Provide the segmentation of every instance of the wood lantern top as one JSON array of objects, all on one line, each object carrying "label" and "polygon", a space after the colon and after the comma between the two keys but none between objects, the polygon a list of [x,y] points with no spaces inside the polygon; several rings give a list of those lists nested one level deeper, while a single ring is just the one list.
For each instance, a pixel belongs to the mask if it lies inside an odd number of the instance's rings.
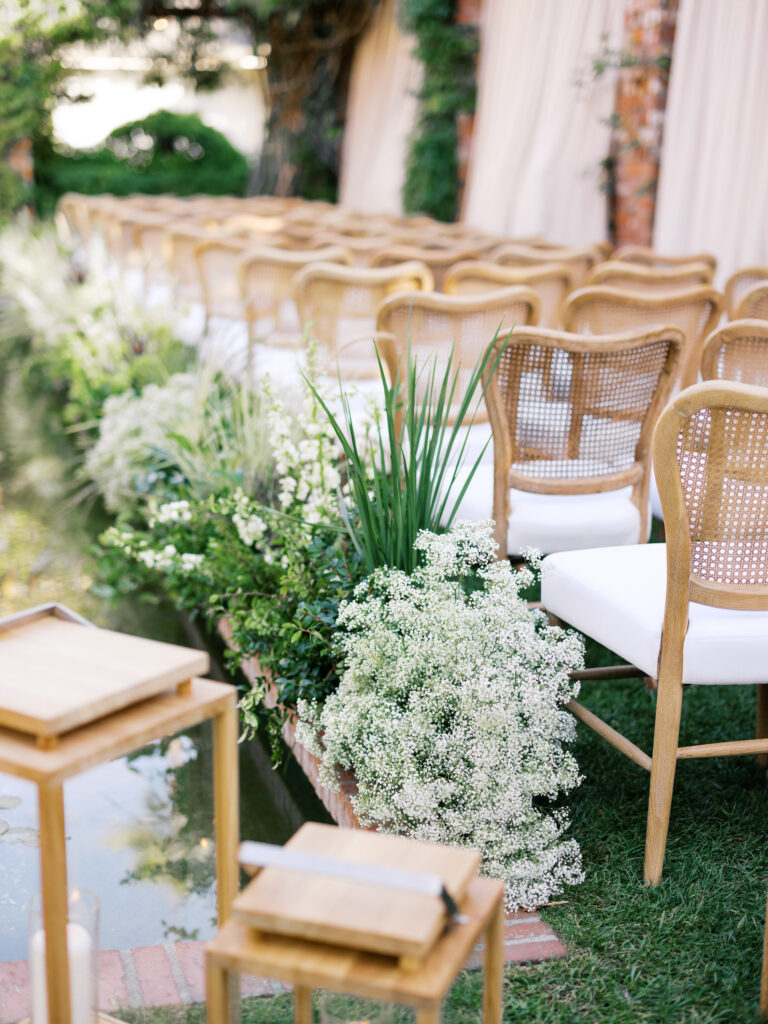
[{"label": "wood lantern top", "polygon": [[[416,960],[423,958],[435,944],[447,923],[447,910],[439,897],[369,883],[279,867],[264,867],[234,902],[232,916],[251,927],[266,932],[361,950]],[[480,864],[479,852],[367,831],[348,829],[306,822],[285,846],[296,853],[375,867],[393,868],[402,871],[440,876],[456,904],[460,903]]]},{"label": "wood lantern top", "polygon": [[94,627],[62,606],[48,605],[0,621],[0,725],[47,739],[109,715],[208,672],[209,656],[204,652]]}]

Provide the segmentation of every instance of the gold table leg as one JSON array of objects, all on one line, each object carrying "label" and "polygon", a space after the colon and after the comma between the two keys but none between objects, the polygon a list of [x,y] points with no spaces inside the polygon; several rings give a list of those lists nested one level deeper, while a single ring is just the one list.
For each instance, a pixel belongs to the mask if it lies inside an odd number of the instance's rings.
[{"label": "gold table leg", "polygon": [[483,1001],[483,1024],[501,1024],[502,1019],[504,955],[504,933],[505,923],[503,894],[493,912],[486,930],[484,994]]},{"label": "gold table leg", "polygon": [[[217,907],[219,928],[223,926],[230,916],[232,904],[238,892],[239,800],[238,725],[236,700],[234,691],[231,701],[223,712],[213,718],[214,800],[214,819],[217,877]],[[223,976],[226,993],[226,1003],[229,1009],[229,1019],[221,1024],[235,1024],[240,1020],[239,977],[235,972],[226,972]]]},{"label": "gold table leg", "polygon": [[67,939],[68,899],[63,790],[62,783],[50,786],[38,785],[40,852],[44,928],[46,940],[46,977],[49,1024],[71,1024],[68,944]]}]

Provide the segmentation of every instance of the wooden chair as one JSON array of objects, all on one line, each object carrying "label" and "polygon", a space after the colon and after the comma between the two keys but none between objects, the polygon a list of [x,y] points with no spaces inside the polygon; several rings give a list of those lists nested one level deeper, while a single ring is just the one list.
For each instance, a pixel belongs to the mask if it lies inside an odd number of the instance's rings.
[{"label": "wooden chair", "polygon": [[[438,380],[446,368],[452,351],[457,378],[451,422],[455,422],[455,417],[468,381],[475,367],[487,350],[498,331],[505,335],[517,324],[536,323],[539,312],[539,298],[532,289],[515,286],[482,296],[450,296],[432,292],[419,292],[389,296],[378,309],[376,328],[382,351],[393,381],[409,347],[412,355],[425,370],[420,376],[419,384],[426,389],[428,375],[434,363]],[[477,423],[487,422],[487,411],[483,405],[478,408],[475,419]]]},{"label": "wooden chair", "polygon": [[574,272],[568,265],[561,263],[546,263],[527,266],[508,266],[490,262],[474,260],[458,263],[449,270],[443,282],[443,290],[446,294],[463,295],[476,295],[515,285],[530,287],[538,294],[540,302],[540,321],[543,326],[554,328],[559,326],[561,309],[566,296],[574,287]]},{"label": "wooden chair", "polygon": [[[653,456],[666,526],[666,543],[558,553],[545,558],[542,569],[542,601],[548,612],[613,650],[640,674],[657,678],[656,722],[652,757],[575,701],[568,706],[577,717],[651,775],[645,854],[645,883],[655,886],[661,878],[677,759],[757,753],[764,763],[768,751],[768,477],[768,390],[730,382],[703,382],[681,392],[660,416],[653,438]],[[709,684],[757,684],[757,739],[679,746],[679,728],[684,686]],[[631,667],[588,670],[584,675],[609,679],[634,674]]]},{"label": "wooden chair", "polygon": [[635,291],[601,286],[580,289],[569,296],[563,310],[563,325],[566,330],[581,334],[604,334],[633,329],[638,330],[669,325],[679,327],[685,335],[686,343],[681,365],[681,386],[685,387],[696,380],[700,359],[700,348],[704,339],[718,323],[722,309],[722,295],[710,286],[699,286],[668,292],[642,294]]},{"label": "wooden chair", "polygon": [[518,556],[531,546],[545,553],[613,544],[634,544],[648,540],[650,529],[649,503],[650,443],[652,429],[671,392],[684,339],[679,329],[645,330],[595,338],[539,328],[516,327],[507,341],[496,343],[500,354],[495,372],[488,371],[486,399],[493,434],[494,466],[480,465],[461,504],[458,518],[495,519],[500,554]]},{"label": "wooden chair", "polygon": [[507,266],[525,266],[537,264],[564,263],[571,268],[574,276],[574,287],[581,287],[589,271],[603,259],[603,251],[599,245],[578,246],[571,247],[536,244],[506,243],[491,251],[489,258],[495,262]]},{"label": "wooden chair", "polygon": [[678,256],[668,256],[659,254],[650,247],[637,245],[627,245],[616,249],[611,256],[611,261],[624,261],[643,265],[656,269],[674,269],[682,265],[694,263],[704,263],[712,267],[713,274],[717,267],[717,259],[709,253],[700,253]]},{"label": "wooden chair", "polygon": [[681,264],[675,268],[659,269],[626,261],[610,260],[593,267],[585,281],[585,286],[604,286],[624,288],[645,292],[675,291],[681,288],[699,285],[711,285],[713,273],[711,265],[704,263]]},{"label": "wooden chair", "polygon": [[430,247],[400,244],[391,244],[373,254],[370,261],[371,267],[383,267],[405,262],[416,261],[426,264],[432,273],[436,289],[441,290],[447,273],[457,262],[478,258],[477,250],[450,246],[434,246]]},{"label": "wooden chair", "polygon": [[248,240],[243,237],[226,236],[218,235],[199,242],[193,247],[193,256],[197,270],[203,304],[206,312],[205,327],[207,332],[212,318],[239,321],[244,319],[243,303],[239,285],[238,272],[243,255],[248,250]]},{"label": "wooden chair", "polygon": [[347,248],[330,247],[309,251],[283,250],[264,246],[250,249],[240,259],[235,279],[236,285],[248,327],[250,345],[257,340],[280,347],[294,345],[302,334],[294,297],[294,284],[297,273],[311,263],[319,262],[352,265],[352,256]]},{"label": "wooden chair", "polygon": [[322,345],[330,371],[336,373],[337,366],[344,377],[379,378],[379,367],[374,346],[377,308],[391,295],[421,291],[430,292],[433,288],[432,274],[425,264],[413,261],[388,267],[363,269],[332,263],[310,263],[297,273],[294,284],[295,299],[301,325],[311,323],[313,331]]},{"label": "wooden chair", "polygon": [[733,320],[708,336],[702,348],[701,359],[701,377],[705,380],[729,380],[768,388],[768,321],[756,319]]},{"label": "wooden chair", "polygon": [[755,265],[740,269],[729,277],[725,284],[724,291],[727,315],[729,319],[736,319],[736,309],[742,297],[753,287],[762,283],[768,282],[768,266],[762,265]]},{"label": "wooden chair", "polygon": [[734,312],[735,319],[741,319],[754,318],[768,320],[768,280],[752,287],[746,291],[736,305]]}]

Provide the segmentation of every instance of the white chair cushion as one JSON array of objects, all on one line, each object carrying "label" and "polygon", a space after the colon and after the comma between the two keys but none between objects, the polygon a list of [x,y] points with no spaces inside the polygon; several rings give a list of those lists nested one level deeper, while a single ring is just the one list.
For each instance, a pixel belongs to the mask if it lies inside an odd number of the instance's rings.
[{"label": "white chair cushion", "polygon": [[[542,568],[542,601],[546,609],[583,633],[593,638],[648,675],[656,678],[665,604],[666,586],[666,544],[649,544],[557,553],[545,558]],[[689,626],[684,645],[683,683],[690,684],[768,683],[768,612],[730,610],[692,603],[689,607]]]},{"label": "white chair cushion", "polygon": [[[510,489],[510,513],[507,536],[507,554],[519,555],[531,548],[547,553],[602,546],[608,543],[614,545],[632,545],[638,543],[640,531],[640,513],[631,500],[631,487],[612,491],[582,495],[546,495]],[[493,465],[484,461],[477,470],[459,507],[456,519],[485,520],[493,517]],[[458,494],[469,472],[466,468],[461,471],[454,486],[454,493]]]}]

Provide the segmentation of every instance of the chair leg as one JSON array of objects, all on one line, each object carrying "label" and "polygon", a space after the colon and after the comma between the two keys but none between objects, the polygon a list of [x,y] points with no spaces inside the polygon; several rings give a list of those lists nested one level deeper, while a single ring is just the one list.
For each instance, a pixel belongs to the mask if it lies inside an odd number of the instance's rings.
[{"label": "chair leg", "polygon": [[[768,684],[758,684],[757,690],[756,738],[761,739],[768,738]],[[763,767],[768,767],[768,754],[762,753],[757,755],[757,761]]]},{"label": "chair leg", "polygon": [[652,755],[644,870],[646,885],[655,886],[660,882],[665,852],[675,774],[682,702],[682,684],[679,677],[674,679],[659,677],[654,742]]}]

